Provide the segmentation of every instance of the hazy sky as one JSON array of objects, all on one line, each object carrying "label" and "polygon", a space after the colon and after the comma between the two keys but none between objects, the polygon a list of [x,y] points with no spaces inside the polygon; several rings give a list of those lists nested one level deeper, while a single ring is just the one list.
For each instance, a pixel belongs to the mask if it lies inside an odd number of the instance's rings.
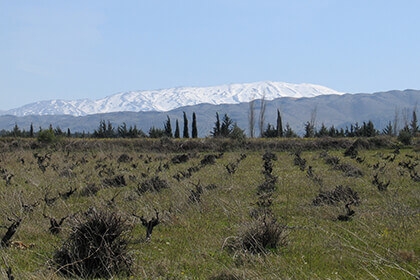
[{"label": "hazy sky", "polygon": [[384,90],[413,88],[420,89],[420,1],[354,0],[349,1],[305,0],[189,0],[108,1],[100,0],[45,1],[39,0],[0,0],[0,109],[8,109],[39,100],[56,99],[100,98],[122,91],[187,86],[202,86],[270,80],[287,82],[320,84],[343,92],[372,92]]}]

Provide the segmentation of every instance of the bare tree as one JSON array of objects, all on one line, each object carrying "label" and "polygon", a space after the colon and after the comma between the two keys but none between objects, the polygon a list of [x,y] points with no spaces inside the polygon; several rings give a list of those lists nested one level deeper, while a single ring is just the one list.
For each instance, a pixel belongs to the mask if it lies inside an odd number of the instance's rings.
[{"label": "bare tree", "polygon": [[311,114],[310,125],[313,126],[311,127],[315,129],[316,122],[317,112],[317,105],[315,105],[315,106],[311,112]]},{"label": "bare tree", "polygon": [[265,112],[266,109],[265,95],[265,93],[262,97],[261,101],[260,110],[259,123],[260,137],[263,137],[264,131]]},{"label": "bare tree", "polygon": [[402,118],[403,122],[405,128],[406,127],[409,125],[409,108],[406,107],[402,109]]},{"label": "bare tree", "polygon": [[255,118],[255,100],[252,100],[249,104],[249,110],[248,114],[249,126],[250,137],[253,138],[254,138]]},{"label": "bare tree", "polygon": [[393,126],[393,136],[396,136],[398,134],[398,130],[399,116],[399,111],[397,107],[396,106],[395,111]]}]

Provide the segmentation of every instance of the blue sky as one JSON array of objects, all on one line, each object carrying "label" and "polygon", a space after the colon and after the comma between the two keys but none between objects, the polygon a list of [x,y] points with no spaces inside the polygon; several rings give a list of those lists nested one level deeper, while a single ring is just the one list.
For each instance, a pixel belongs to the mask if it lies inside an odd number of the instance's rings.
[{"label": "blue sky", "polygon": [[311,83],[323,85],[344,92],[371,92],[395,89],[420,88],[420,1],[377,1],[277,0],[184,0],[114,1],[78,0],[66,1],[0,0],[0,110],[8,109],[39,100],[56,99],[100,98],[122,91],[187,86],[202,86],[270,80],[297,83]]}]

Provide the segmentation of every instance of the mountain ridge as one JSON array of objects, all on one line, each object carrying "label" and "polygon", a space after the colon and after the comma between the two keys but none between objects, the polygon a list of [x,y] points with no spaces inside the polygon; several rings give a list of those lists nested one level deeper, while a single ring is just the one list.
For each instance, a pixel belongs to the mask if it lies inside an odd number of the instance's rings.
[{"label": "mountain ridge", "polygon": [[264,82],[246,83],[240,83],[225,85],[205,87],[179,87],[164,89],[121,92],[96,100],[91,100],[87,98],[72,100],[57,99],[40,101],[31,103],[2,113],[6,114],[19,116],[34,115],[63,115],[83,116],[92,114],[116,112],[129,111],[139,112],[140,111],[157,111],[166,112],[180,107],[205,103],[217,105],[222,104],[237,104],[241,102],[248,102],[254,99],[261,99],[264,95],[267,100],[271,100],[282,97],[292,97],[296,98],[311,97],[334,94],[339,95],[344,94],[323,86],[310,84],[306,83],[302,84],[296,84],[280,82],[262,81]]}]

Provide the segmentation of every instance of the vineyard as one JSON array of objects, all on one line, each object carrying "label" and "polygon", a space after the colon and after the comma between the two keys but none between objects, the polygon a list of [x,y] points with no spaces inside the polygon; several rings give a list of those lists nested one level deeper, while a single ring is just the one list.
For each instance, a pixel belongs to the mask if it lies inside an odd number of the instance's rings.
[{"label": "vineyard", "polygon": [[131,139],[122,143],[103,140],[76,140],[58,144],[40,144],[33,140],[0,142],[0,235],[1,279],[131,278],[136,279],[418,279],[420,263],[420,154],[417,146],[403,146],[395,139],[386,139],[386,145],[373,145],[375,140],[345,140],[327,144],[321,141],[288,140],[281,143],[237,143],[229,140],[207,146],[196,141],[171,143],[156,139],[140,144]]}]

